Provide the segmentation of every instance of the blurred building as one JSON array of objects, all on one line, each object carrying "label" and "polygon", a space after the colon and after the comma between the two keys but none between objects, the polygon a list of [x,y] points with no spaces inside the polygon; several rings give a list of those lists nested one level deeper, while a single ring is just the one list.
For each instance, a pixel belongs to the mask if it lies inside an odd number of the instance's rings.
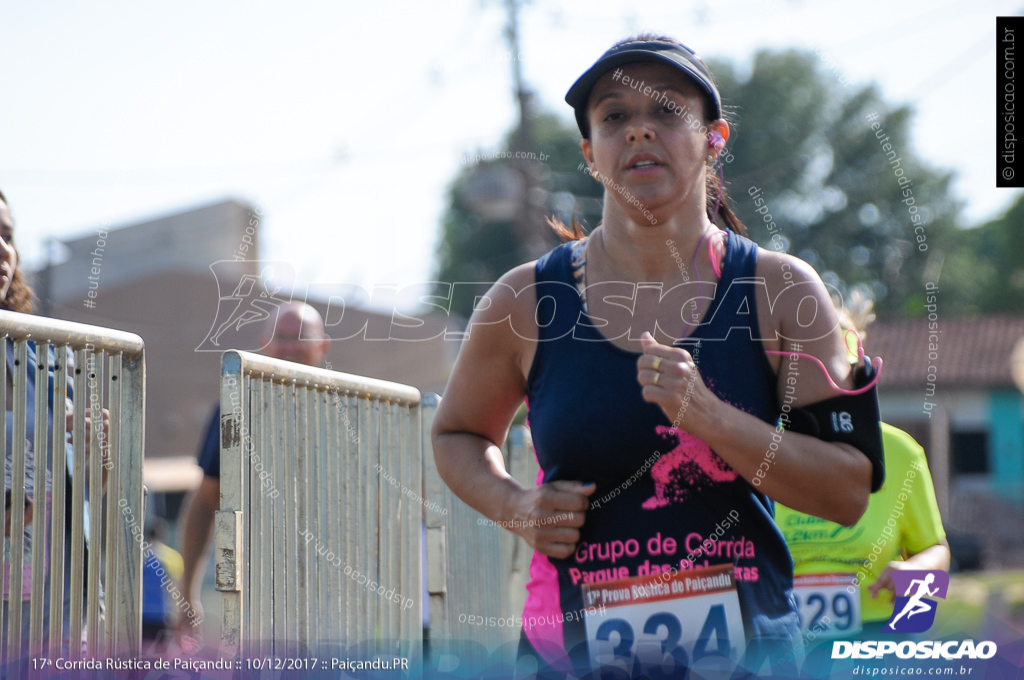
[{"label": "blurred building", "polygon": [[879,386],[882,419],[912,434],[926,450],[942,515],[952,541],[962,538],[977,542],[985,567],[1024,565],[1024,545],[1020,540],[1020,526],[1024,525],[1024,396],[1013,381],[1012,368],[1013,352],[1024,337],[1024,316],[993,315],[964,318],[941,317],[931,320],[878,321],[869,327],[864,345],[868,354],[881,356],[885,362]]},{"label": "blurred building", "polygon": [[[198,482],[198,469],[191,464],[218,395],[219,349],[259,347],[259,322],[231,330],[221,348],[213,348],[208,341],[223,310],[222,298],[231,293],[229,279],[258,278],[258,239],[260,219],[255,208],[243,202],[228,200],[177,213],[109,229],[95,228],[78,238],[65,241],[67,258],[35,273],[34,284],[41,299],[40,314],[137,333],[146,342],[146,457],[156,465],[147,464],[147,483],[151,491],[184,489]],[[327,360],[332,369],[410,384],[424,391],[442,391],[457,346],[440,338],[424,342],[369,341],[360,336],[333,342]],[[363,314],[375,324],[390,324],[393,315],[363,310],[345,310]],[[290,288],[281,295],[303,299],[307,290]],[[327,311],[328,299],[307,300],[323,313]]]}]

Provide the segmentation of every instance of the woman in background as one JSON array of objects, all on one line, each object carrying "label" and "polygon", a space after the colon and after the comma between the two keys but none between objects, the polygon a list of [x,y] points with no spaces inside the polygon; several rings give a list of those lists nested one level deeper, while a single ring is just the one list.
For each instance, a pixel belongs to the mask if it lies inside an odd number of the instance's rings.
[{"label": "woman in background", "polygon": [[[13,592],[10,570],[10,521],[5,538],[5,554],[3,566],[3,626],[0,631],[6,638],[12,606],[21,606],[21,645],[19,649],[9,649],[3,662],[11,664],[43,650],[29,650],[30,603],[32,564],[31,555],[33,518],[42,519],[45,525],[50,515],[53,484],[49,466],[52,458],[52,442],[48,442],[48,450],[44,452],[35,450],[35,370],[27,370],[26,434],[26,504],[24,510],[24,552],[22,593]],[[28,314],[32,312],[32,291],[25,280],[14,241],[15,227],[6,197],[0,191],[0,309]],[[65,517],[55,521],[68,522],[65,541],[63,612],[62,636],[65,647],[70,635],[70,547],[70,511]],[[50,590],[49,537],[44,536],[45,584],[42,628],[44,649],[48,642],[50,614]],[[6,414],[5,496],[9,496],[13,485],[13,414],[9,409]],[[12,379],[15,370],[13,343],[8,337],[6,354],[7,366],[7,405],[10,409],[14,402]],[[54,351],[51,345],[49,367],[48,432],[52,432],[53,410]],[[68,431],[71,429],[73,407],[71,374],[69,369],[66,410]],[[28,345],[28,365],[36,364],[36,344],[30,341]],[[72,453],[70,438],[64,441],[63,453],[69,461]],[[69,368],[73,365],[73,358],[69,350],[65,358]],[[7,516],[12,517],[14,510],[8,505]],[[67,485],[69,478],[58,482]]]}]

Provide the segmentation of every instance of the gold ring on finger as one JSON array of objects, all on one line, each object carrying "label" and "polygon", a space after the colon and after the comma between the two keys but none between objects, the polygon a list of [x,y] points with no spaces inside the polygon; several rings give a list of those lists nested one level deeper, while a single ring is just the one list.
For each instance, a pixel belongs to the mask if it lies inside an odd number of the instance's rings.
[{"label": "gold ring on finger", "polygon": [[660,372],[656,372],[654,378],[653,385],[657,386],[659,382],[660,376]]},{"label": "gold ring on finger", "polygon": [[655,372],[659,372],[660,370],[660,365],[662,360],[660,356],[655,356],[654,359],[654,363],[652,367]]}]

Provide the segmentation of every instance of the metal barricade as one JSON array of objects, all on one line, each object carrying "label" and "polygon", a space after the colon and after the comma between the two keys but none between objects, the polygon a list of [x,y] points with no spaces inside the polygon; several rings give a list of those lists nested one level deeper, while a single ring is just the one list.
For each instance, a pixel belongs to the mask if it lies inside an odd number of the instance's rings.
[{"label": "metal barricade", "polygon": [[[427,587],[430,605],[430,638],[432,642],[457,641],[473,641],[492,651],[503,646],[513,649],[520,635],[532,550],[525,540],[508,530],[495,524],[457,498],[439,477],[431,448],[424,453],[424,484],[426,489]],[[536,485],[538,469],[529,428],[513,425],[503,447],[506,469],[524,487],[531,488]],[[436,395],[424,395],[423,426],[425,446],[430,447],[430,430],[439,399]]]},{"label": "metal barricade", "polygon": [[[142,482],[144,449],[145,369],[143,340],[136,335],[114,330],[0,310],[0,331],[3,335],[0,381],[7,386],[0,393],[5,418],[0,427],[0,438],[6,443],[5,486],[10,499],[10,532],[6,547],[10,562],[0,553],[0,570],[10,576],[0,614],[0,658],[12,664],[31,653],[43,669],[59,656],[69,661],[138,655],[141,641],[144,492]],[[70,446],[66,438],[68,406],[73,410]],[[109,410],[109,430],[102,428],[103,409]],[[33,415],[50,413],[53,419]],[[92,423],[87,437],[87,416]]]},{"label": "metal barricade", "polygon": [[223,597],[222,651],[252,658],[310,655],[323,659],[360,645],[371,655],[407,658],[412,669],[420,666],[422,630],[421,524],[422,520],[420,393],[412,387],[305,366],[239,351],[223,354],[221,377],[221,508],[216,515],[215,585]]}]

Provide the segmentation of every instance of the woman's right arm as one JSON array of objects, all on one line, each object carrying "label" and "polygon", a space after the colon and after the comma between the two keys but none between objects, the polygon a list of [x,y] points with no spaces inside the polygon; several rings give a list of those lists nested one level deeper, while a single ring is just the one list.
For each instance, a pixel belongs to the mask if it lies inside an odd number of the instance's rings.
[{"label": "woman's right arm", "polygon": [[465,339],[434,421],[432,435],[435,460],[441,478],[460,499],[499,525],[518,533],[536,550],[555,557],[568,557],[575,550],[592,486],[568,480],[549,483],[533,489],[525,489],[506,471],[500,447],[507,435],[510,424],[526,393],[526,381],[538,341],[535,316],[534,263],[525,264],[508,272],[490,290],[471,318]]}]

